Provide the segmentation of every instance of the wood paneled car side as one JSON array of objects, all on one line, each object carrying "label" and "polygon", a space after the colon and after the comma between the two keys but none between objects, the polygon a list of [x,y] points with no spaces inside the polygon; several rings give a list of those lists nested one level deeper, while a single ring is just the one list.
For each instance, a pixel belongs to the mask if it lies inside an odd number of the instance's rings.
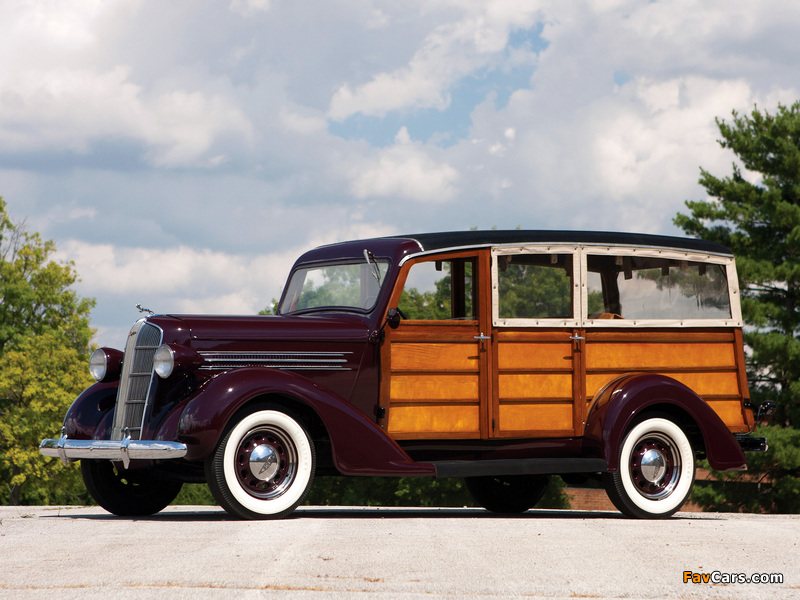
[{"label": "wood paneled car side", "polygon": [[663,518],[678,510],[692,489],[696,457],[705,457],[717,469],[746,469],[744,450],[766,449],[765,439],[747,437],[755,425],[745,374],[738,286],[734,259],[724,247],[699,240],[601,232],[470,231],[357,240],[313,249],[299,258],[289,276],[276,315],[238,317],[150,315],[135,323],[122,350],[101,349],[91,358],[92,372],[99,382],[80,395],[66,415],[62,438],[42,441],[43,454],[81,462],[87,489],[104,508],[119,515],[149,514],[167,506],[185,481],[205,481],[222,507],[239,518],[284,517],[303,501],[317,472],[362,475],[463,477],[476,502],[495,512],[521,512],[537,503],[551,474],[602,478],[611,499],[622,512],[632,517]]}]

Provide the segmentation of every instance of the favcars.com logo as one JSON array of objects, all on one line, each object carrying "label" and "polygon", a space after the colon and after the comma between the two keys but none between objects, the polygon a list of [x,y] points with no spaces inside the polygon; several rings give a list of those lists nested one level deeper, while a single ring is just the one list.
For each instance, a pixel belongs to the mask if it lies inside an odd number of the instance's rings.
[{"label": "favcars.com logo", "polygon": [[719,571],[714,571],[710,573],[697,573],[690,571],[683,571],[683,583],[708,584],[735,584],[758,583],[783,584],[784,578],[783,573],[756,573],[749,575],[742,573],[723,573]]}]

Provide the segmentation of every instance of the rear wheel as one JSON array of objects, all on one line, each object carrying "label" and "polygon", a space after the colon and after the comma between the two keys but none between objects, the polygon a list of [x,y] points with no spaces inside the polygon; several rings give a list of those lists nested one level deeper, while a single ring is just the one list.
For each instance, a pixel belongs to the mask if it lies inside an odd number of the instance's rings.
[{"label": "rear wheel", "polygon": [[549,480],[547,475],[516,475],[514,476],[493,476],[471,477],[465,478],[466,486],[476,503],[490,511],[505,514],[515,514],[524,512],[536,505],[545,493]]},{"label": "rear wheel", "polygon": [[130,470],[118,469],[111,461],[83,459],[81,463],[81,472],[87,489],[96,502],[107,511],[120,516],[145,516],[159,512],[173,501],[182,488],[182,482],[163,478],[151,469],[134,469]]},{"label": "rear wheel", "polygon": [[678,511],[690,494],[695,474],[694,456],[690,441],[679,425],[667,418],[649,418],[634,426],[627,434],[620,449],[618,472],[606,474],[604,480],[607,494],[616,507],[627,516],[641,518],[665,518]]},{"label": "rear wheel", "polygon": [[229,514],[246,519],[270,519],[283,517],[291,513],[304,499],[313,481],[316,460],[313,442],[299,421],[289,414],[280,410],[256,410],[240,417],[223,437],[206,465],[207,482],[216,500]]}]

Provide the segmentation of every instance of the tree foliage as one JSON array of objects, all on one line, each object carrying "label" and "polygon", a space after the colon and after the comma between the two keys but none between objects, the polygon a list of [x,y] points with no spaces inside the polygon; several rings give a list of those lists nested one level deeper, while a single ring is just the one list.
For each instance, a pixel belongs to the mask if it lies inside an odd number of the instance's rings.
[{"label": "tree foliage", "polygon": [[95,301],[78,296],[70,287],[78,280],[73,265],[54,262],[55,247],[52,241],[43,241],[39,235],[29,233],[23,224],[14,224],[7,212],[5,203],[0,197],[0,483],[0,503],[40,503],[76,501],[86,496],[75,467],[63,469],[56,460],[43,458],[37,450],[40,440],[57,434],[64,414],[75,397],[90,383],[85,364],[92,331],[89,325],[89,314]]},{"label": "tree foliage", "polygon": [[786,425],[800,426],[800,303],[800,101],[790,107],[780,106],[774,115],[754,109],[750,115],[741,116],[734,111],[732,123],[716,120],[721,134],[720,146],[734,152],[741,164],[734,163],[732,175],[718,177],[702,169],[700,181],[710,197],[706,200],[685,202],[691,215],[678,214],[674,222],[690,235],[721,243],[731,249],[736,256],[742,294],[742,309],[746,325],[745,340],[750,349],[749,374],[754,400],[775,400],[778,405],[777,420]]},{"label": "tree foliage", "polygon": [[39,444],[44,437],[57,437],[64,414],[76,396],[92,382],[87,372],[85,354],[70,346],[67,336],[59,330],[49,329],[39,335],[26,338],[17,346],[7,349],[0,362],[0,468],[5,486],[0,490],[0,502],[12,504],[61,504],[86,503],[88,499],[76,463],[64,468],[58,460],[43,457],[38,450]]},{"label": "tree foliage", "polygon": [[[741,115],[734,111],[730,123],[717,118],[721,147],[733,151],[737,158],[730,175],[720,178],[701,168],[700,182],[710,198],[702,201],[687,201],[690,215],[678,214],[674,222],[690,235],[721,243],[731,249],[736,256],[741,291],[750,387],[755,404],[769,399],[778,405],[774,422],[787,428],[772,427],[763,429],[772,449],[765,455],[749,454],[749,471],[745,474],[712,473],[717,483],[698,487],[693,499],[704,507],[716,506],[729,510],[756,510],[797,512],[800,508],[800,491],[796,445],[798,441],[796,427],[800,427],[800,257],[800,101],[789,107],[780,105],[774,114],[754,108],[750,115]],[[752,484],[752,479],[759,481],[754,494]]]}]

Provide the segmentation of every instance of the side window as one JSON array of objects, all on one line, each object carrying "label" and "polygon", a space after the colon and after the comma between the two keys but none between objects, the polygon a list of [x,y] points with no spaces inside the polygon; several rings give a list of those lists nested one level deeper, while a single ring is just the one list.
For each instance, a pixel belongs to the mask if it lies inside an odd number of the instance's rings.
[{"label": "side window", "polygon": [[573,256],[569,254],[515,254],[498,256],[497,274],[498,282],[498,315],[500,319],[570,319],[573,315]]},{"label": "side window", "polygon": [[397,307],[408,319],[427,320],[449,320],[453,319],[472,320],[476,319],[476,290],[474,276],[476,269],[476,258],[459,258],[446,260],[434,260],[412,264]]},{"label": "side window", "polygon": [[731,309],[726,271],[724,265],[642,256],[587,255],[587,286],[589,297],[588,319],[665,319],[674,320],[697,319],[731,319]]}]

